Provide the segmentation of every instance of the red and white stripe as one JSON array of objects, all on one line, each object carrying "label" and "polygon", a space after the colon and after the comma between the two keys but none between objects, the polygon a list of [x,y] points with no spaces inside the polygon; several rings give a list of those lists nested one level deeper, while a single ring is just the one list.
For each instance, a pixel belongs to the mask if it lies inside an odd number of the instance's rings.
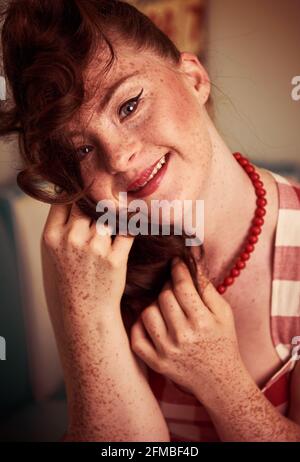
[{"label": "red and white stripe", "polygon": [[[282,362],[281,367],[267,382],[261,390],[269,401],[283,414],[287,413],[289,401],[289,387],[290,373],[295,366],[296,361],[291,357],[293,337],[300,335],[300,204],[300,185],[288,180],[277,174],[270,172],[274,176],[278,188],[279,200],[279,210],[274,249],[271,312],[271,334],[274,346]],[[148,368],[148,380],[154,394],[159,403],[169,429],[172,442],[178,441],[201,442],[220,441],[215,428],[209,416],[204,407],[194,396],[182,390],[172,381]]]}]

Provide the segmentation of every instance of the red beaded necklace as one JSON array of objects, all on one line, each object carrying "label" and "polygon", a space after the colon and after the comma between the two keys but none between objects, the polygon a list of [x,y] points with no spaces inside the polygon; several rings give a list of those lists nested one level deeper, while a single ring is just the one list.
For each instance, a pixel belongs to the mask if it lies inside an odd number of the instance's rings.
[{"label": "red beaded necklace", "polygon": [[222,283],[216,288],[221,295],[226,291],[227,287],[232,285],[246,265],[246,261],[250,259],[251,254],[254,250],[255,245],[258,241],[264,221],[263,217],[267,213],[265,208],[267,201],[265,197],[266,193],[263,182],[260,180],[260,176],[256,171],[254,166],[239,152],[235,152],[233,155],[237,161],[243,168],[246,172],[251,180],[254,187],[257,198],[256,203],[257,205],[251,227],[245,241],[244,247],[241,253],[230,272],[224,279]]}]

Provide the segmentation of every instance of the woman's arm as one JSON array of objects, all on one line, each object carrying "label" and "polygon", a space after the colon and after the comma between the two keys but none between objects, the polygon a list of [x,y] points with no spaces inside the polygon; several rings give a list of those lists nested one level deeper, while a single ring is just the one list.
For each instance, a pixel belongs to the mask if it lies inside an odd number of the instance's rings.
[{"label": "woman's arm", "polygon": [[99,351],[93,351],[89,357],[83,355],[80,371],[77,362],[78,376],[76,382],[68,383],[68,404],[69,426],[63,441],[114,441],[118,442],[127,441],[170,441],[167,426],[158,404],[148,384],[141,365],[131,350],[127,336],[119,320],[112,325],[102,326],[103,330],[99,332]]},{"label": "woman's arm", "polygon": [[42,264],[46,299],[63,369],[67,396],[68,412],[68,428],[62,441],[108,441],[112,442],[137,441],[169,441],[168,429],[158,404],[150,388],[139,364],[131,348],[120,311],[120,299],[124,289],[127,266],[127,257],[131,244],[127,237],[121,237],[112,243],[110,235],[97,235],[94,225],[90,227],[89,220],[78,211],[70,210],[64,206],[52,206],[46,224],[41,243]]},{"label": "woman's arm", "polygon": [[[265,442],[300,442],[300,427],[295,419],[291,420],[280,414],[261,392],[245,368],[241,367],[238,371],[232,373],[227,382],[223,382],[223,387],[215,396],[213,400],[206,402],[206,407],[216,427],[218,433],[222,441]],[[299,418],[300,411],[299,404],[299,389],[293,391],[298,395],[292,395],[291,404],[292,412],[290,416]]]}]

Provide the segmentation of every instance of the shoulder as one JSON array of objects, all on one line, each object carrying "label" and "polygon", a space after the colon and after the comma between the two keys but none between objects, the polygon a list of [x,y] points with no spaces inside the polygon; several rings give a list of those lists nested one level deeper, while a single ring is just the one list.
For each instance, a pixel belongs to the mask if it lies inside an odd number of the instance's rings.
[{"label": "shoulder", "polygon": [[272,176],[275,181],[278,190],[279,204],[280,209],[300,210],[300,182],[293,177],[289,177],[278,174],[271,171],[267,172]]},{"label": "shoulder", "polygon": [[278,195],[278,211],[277,228],[275,246],[280,248],[285,247],[290,253],[296,256],[300,251],[300,183],[291,178],[285,177],[270,171],[268,171],[272,176],[276,184]]}]

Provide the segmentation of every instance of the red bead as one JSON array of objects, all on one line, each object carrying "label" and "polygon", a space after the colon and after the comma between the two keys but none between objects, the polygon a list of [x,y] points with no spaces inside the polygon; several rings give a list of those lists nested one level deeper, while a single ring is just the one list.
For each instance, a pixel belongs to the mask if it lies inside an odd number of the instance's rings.
[{"label": "red bead", "polygon": [[222,294],[226,291],[226,287],[224,285],[220,285],[219,287],[218,285],[217,291],[221,294]]},{"label": "red bead", "polygon": [[246,267],[245,261],[239,259],[236,263],[236,265],[235,263],[236,268],[241,269],[245,268],[245,265]]},{"label": "red bead", "polygon": [[258,189],[262,187],[263,187],[263,182],[259,180],[255,180],[254,182],[253,180],[253,184],[256,189]]},{"label": "red bead", "polygon": [[266,214],[266,210],[264,208],[260,207],[256,209],[255,214],[256,216],[260,218],[264,216]]},{"label": "red bead", "polygon": [[256,181],[259,180],[260,177],[258,173],[254,172],[256,173],[252,173],[248,176],[250,177],[252,181]]},{"label": "red bead", "polygon": [[245,248],[245,251],[249,253],[252,253],[254,250],[254,245],[250,244],[247,244]]},{"label": "red bead", "polygon": [[240,165],[244,167],[249,164],[249,162],[246,158],[243,158],[239,159],[239,161]]},{"label": "red bead", "polygon": [[246,261],[250,258],[251,254],[254,250],[256,242],[257,243],[262,230],[262,226],[264,222],[263,216],[267,213],[265,208],[267,201],[265,197],[266,193],[263,182],[260,180],[260,176],[256,171],[255,166],[239,152],[235,152],[233,155],[237,161],[247,173],[253,184],[257,198],[256,203],[257,207],[255,212],[247,239],[244,248],[236,262],[234,267],[230,270],[230,275],[225,278],[222,284],[219,285],[217,289],[220,294],[224,294],[228,285],[229,287],[240,274],[240,270],[244,269],[246,265]]},{"label": "red bead", "polygon": [[255,170],[253,166],[249,164],[250,165],[246,165],[245,170],[248,174],[255,172]]},{"label": "red bead", "polygon": [[264,219],[261,217],[255,217],[253,220],[253,225],[258,226],[262,226],[264,223]]},{"label": "red bead", "polygon": [[234,280],[234,278],[230,277],[226,277],[224,281],[224,284],[225,286],[229,286],[233,284]]},{"label": "red bead", "polygon": [[258,241],[258,237],[254,235],[250,235],[252,236],[249,236],[248,241],[250,244],[254,244]]},{"label": "red bead", "polygon": [[261,228],[258,226],[252,226],[250,230],[251,234],[254,235],[259,235],[261,232]]},{"label": "red bead", "polygon": [[237,152],[236,152],[233,154],[237,161],[238,160],[242,158],[242,157],[241,153]]},{"label": "red bead", "polygon": [[266,192],[267,191],[263,188],[257,188],[256,191],[256,195],[260,197],[265,196]]},{"label": "red bead", "polygon": [[230,273],[233,278],[235,278],[239,276],[240,272],[240,270],[236,268],[233,268]]},{"label": "red bead", "polygon": [[245,261],[249,259],[250,257],[249,253],[245,252],[242,252],[240,256],[241,260]]},{"label": "red bead", "polygon": [[263,197],[260,197],[256,200],[256,204],[261,207],[263,207],[267,204],[267,200]]}]

